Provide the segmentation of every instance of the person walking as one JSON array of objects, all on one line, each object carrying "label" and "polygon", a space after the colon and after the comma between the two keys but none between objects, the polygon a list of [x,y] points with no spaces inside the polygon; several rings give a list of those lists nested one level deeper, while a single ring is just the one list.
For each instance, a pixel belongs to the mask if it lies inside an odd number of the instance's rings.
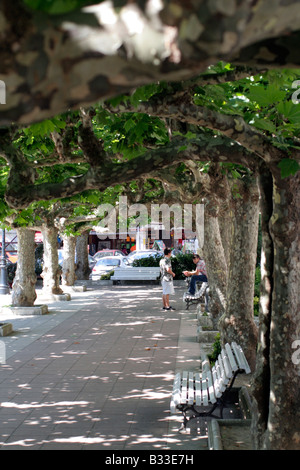
[{"label": "person walking", "polygon": [[160,260],[161,281],[163,292],[162,298],[163,302],[163,310],[175,310],[175,308],[171,307],[169,301],[169,295],[175,293],[174,289],[173,280],[176,274],[172,271],[171,258],[171,249],[167,248],[164,251],[164,258]]}]

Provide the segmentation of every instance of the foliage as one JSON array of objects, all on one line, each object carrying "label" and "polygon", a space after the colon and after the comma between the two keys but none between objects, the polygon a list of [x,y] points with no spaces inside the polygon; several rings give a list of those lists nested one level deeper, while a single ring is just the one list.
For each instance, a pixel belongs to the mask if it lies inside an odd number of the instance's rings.
[{"label": "foliage", "polygon": [[258,296],[254,296],[253,303],[254,312],[254,316],[258,316],[259,314],[259,306],[260,298]]},{"label": "foliage", "polygon": [[159,265],[159,263],[163,255],[153,254],[155,255],[139,259],[134,260],[132,264],[133,267],[158,267]]},{"label": "foliage", "polygon": [[[206,107],[225,114],[240,116],[250,125],[265,134],[271,144],[287,153],[287,157],[282,159],[279,165],[282,177],[293,175],[300,169],[299,163],[292,158],[294,148],[299,150],[300,124],[300,105],[293,103],[292,98],[293,91],[292,84],[299,76],[299,70],[266,71],[267,72],[232,82],[219,83],[218,85],[204,85],[197,88],[194,98],[197,105]],[[219,67],[215,66],[216,72],[212,67],[211,74],[220,72]]]},{"label": "foliage", "polygon": [[17,263],[8,263],[7,266],[7,275],[8,283],[11,285],[13,282],[16,272],[17,267]]},{"label": "foliage", "polygon": [[[186,277],[181,273],[186,270],[190,271],[195,269],[195,265],[193,262],[193,254],[187,254],[181,253],[171,258],[172,269],[175,274],[175,279],[183,279]],[[162,256],[153,256],[136,260],[133,262],[133,266],[151,267],[155,267],[159,266],[159,262]]]},{"label": "foliage", "polygon": [[208,353],[208,358],[212,366],[213,366],[218,357],[218,356],[221,352],[221,346],[220,337],[220,333],[219,333],[215,336],[215,340],[213,344],[212,345],[212,351],[209,355]]},{"label": "foliage", "polygon": [[172,269],[175,274],[175,279],[185,279],[185,276],[181,273],[184,271],[191,271],[195,269],[195,265],[193,261],[193,254],[187,254],[181,253],[176,255],[176,257],[172,257],[171,259],[172,265]]},{"label": "foliage", "polygon": [[94,3],[95,2],[84,0],[27,0],[23,0],[26,5],[30,8],[34,10],[38,10],[42,11],[46,13],[55,15],[58,14],[63,14],[77,9],[84,6]]},{"label": "foliage", "polygon": [[255,277],[254,296],[253,302],[254,308],[254,315],[257,316],[259,315],[259,310],[260,292],[261,272],[260,266],[257,266],[255,272]]},{"label": "foliage", "polygon": [[100,280],[110,280],[111,276],[115,275],[114,274],[114,271],[108,271],[110,272],[101,275]]}]

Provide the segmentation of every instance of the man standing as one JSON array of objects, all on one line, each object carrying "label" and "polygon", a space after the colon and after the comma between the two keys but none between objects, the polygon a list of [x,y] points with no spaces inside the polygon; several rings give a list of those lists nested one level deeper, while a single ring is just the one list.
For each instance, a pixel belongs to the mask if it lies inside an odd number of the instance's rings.
[{"label": "man standing", "polygon": [[171,251],[168,247],[164,251],[164,258],[160,260],[161,280],[162,287],[163,291],[163,297],[162,295],[163,303],[163,310],[176,310],[170,306],[169,301],[169,295],[174,294],[174,290],[173,279],[175,277],[175,273],[172,271],[171,260]]},{"label": "man standing", "polygon": [[188,293],[191,295],[195,295],[196,287],[196,282],[198,281],[207,282],[207,275],[205,263],[203,259],[201,259],[199,255],[195,254],[193,257],[193,261],[196,265],[196,267],[195,271],[184,271],[183,274],[188,277],[191,276],[191,279]]}]

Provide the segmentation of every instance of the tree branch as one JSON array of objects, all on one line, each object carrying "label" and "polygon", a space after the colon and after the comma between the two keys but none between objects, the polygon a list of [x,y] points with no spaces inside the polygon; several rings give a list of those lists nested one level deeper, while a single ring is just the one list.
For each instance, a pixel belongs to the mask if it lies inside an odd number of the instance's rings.
[{"label": "tree branch", "polygon": [[[261,132],[245,122],[241,116],[235,116],[219,113],[204,107],[195,105],[191,100],[192,99],[189,93],[179,91],[177,95],[155,96],[147,102],[141,102],[135,106],[128,101],[116,107],[113,107],[106,103],[105,108],[112,112],[139,112],[162,118],[170,118],[190,124],[205,127],[219,132],[243,146],[250,152],[254,153],[266,162],[279,162],[282,158],[282,152],[274,146],[270,138],[269,138]],[[300,151],[295,153],[300,155]]]},{"label": "tree branch", "polygon": [[274,0],[230,2],[203,0],[200,8],[198,2],[192,2],[175,8],[171,0],[160,2],[143,2],[133,1],[103,2],[80,11],[62,15],[48,15],[27,10],[21,1],[2,0],[0,6],[1,29],[0,76],[6,87],[6,104],[1,103],[0,125],[8,125],[12,122],[26,124],[45,119],[70,109],[76,109],[122,93],[130,92],[136,87],[161,80],[178,81],[193,77],[206,70],[208,66],[221,60],[230,61],[234,60],[247,66],[297,68],[300,63],[298,51],[300,23],[300,12],[297,1],[277,2],[274,9]]},{"label": "tree branch", "polygon": [[90,189],[104,190],[108,187],[123,183],[127,183],[142,176],[149,177],[152,173],[168,167],[182,161],[190,160],[201,161],[208,161],[235,162],[245,166],[256,168],[260,164],[259,159],[247,152],[243,147],[225,140],[210,139],[208,148],[208,140],[201,136],[189,141],[184,138],[175,138],[166,146],[148,152],[143,155],[128,161],[117,164],[107,162],[97,167],[91,167],[84,175],[67,178],[61,183],[54,183],[32,184],[24,179],[18,187],[9,184],[5,197],[9,206],[20,209],[27,207],[31,202],[42,200],[60,199],[74,195]]}]

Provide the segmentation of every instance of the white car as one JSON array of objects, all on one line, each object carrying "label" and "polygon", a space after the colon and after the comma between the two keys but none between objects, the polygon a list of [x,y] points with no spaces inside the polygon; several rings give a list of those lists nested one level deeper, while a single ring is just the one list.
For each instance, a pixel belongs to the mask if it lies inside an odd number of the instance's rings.
[{"label": "white car", "polygon": [[97,260],[97,261],[92,270],[92,272],[90,276],[90,279],[95,280],[99,280],[103,274],[106,274],[119,268],[120,267],[128,267],[128,262],[126,257],[118,256],[106,256],[108,257],[103,257]]},{"label": "white car", "polygon": [[122,251],[118,250],[113,250],[103,249],[105,250],[101,250],[94,254],[93,257],[96,261],[97,260],[102,257],[117,256],[121,256],[125,257],[126,256]]},{"label": "white car", "polygon": [[140,251],[135,251],[130,253],[127,257],[127,259],[130,265],[134,262],[132,261],[138,260],[144,258],[152,257],[157,258],[155,257],[161,258],[164,256],[162,252],[155,250],[142,250]]}]

